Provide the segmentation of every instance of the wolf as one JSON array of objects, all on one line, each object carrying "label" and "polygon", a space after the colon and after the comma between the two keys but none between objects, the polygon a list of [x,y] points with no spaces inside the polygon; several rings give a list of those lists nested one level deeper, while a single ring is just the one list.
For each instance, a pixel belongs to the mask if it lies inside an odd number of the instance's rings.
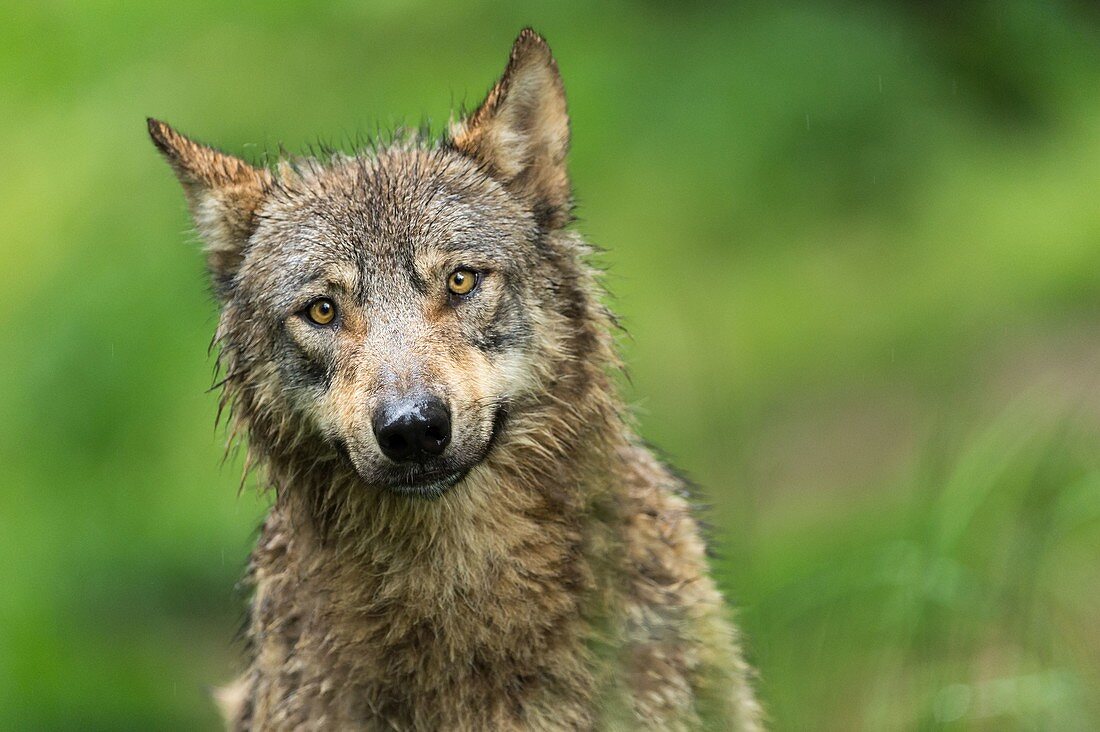
[{"label": "wolf", "polygon": [[221,310],[215,339],[232,434],[246,436],[248,464],[260,467],[275,496],[249,563],[248,667],[219,697],[229,729],[423,730],[760,729],[763,719],[739,639],[707,568],[705,548],[681,479],[642,442],[618,389],[617,322],[606,306],[591,247],[572,229],[573,203],[566,162],[570,136],[565,94],[556,61],[543,37],[527,28],[516,39],[503,75],[475,111],[451,123],[445,135],[402,134],[357,153],[283,159],[273,168],[257,167],[148,119],[150,136],[182,182]]}]

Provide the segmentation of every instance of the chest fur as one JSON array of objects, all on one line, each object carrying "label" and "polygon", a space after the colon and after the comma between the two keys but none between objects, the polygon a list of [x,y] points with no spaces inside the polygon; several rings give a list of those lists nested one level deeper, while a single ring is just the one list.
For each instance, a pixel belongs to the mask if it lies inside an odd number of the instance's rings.
[{"label": "chest fur", "polygon": [[[283,531],[275,514],[266,527],[254,560],[256,590],[250,631],[256,647],[255,722],[266,716],[269,726],[295,726],[295,720],[327,719],[330,724],[409,728],[528,728],[536,726],[583,728],[592,724],[588,716],[595,684],[591,639],[594,577],[584,536],[563,524],[528,533],[468,535],[466,547],[444,536],[418,544],[391,539],[369,554],[355,555]],[[553,711],[543,725],[532,718]]]}]

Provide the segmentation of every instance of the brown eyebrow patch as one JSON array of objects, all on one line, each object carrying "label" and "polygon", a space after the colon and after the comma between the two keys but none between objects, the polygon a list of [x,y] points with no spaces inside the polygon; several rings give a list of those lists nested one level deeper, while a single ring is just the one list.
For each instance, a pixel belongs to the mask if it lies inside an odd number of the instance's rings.
[{"label": "brown eyebrow patch", "polygon": [[280,294],[274,302],[275,307],[289,314],[305,306],[309,299],[333,293],[337,293],[353,298],[359,298],[361,278],[355,268],[350,265],[325,265],[311,270],[301,275],[284,280],[285,284],[277,288]]},{"label": "brown eyebrow patch", "polygon": [[354,294],[361,279],[358,269],[350,264],[345,265],[333,263],[322,266],[312,270],[296,280],[293,285],[299,288],[303,289],[320,281],[328,288],[338,290],[346,294]]}]

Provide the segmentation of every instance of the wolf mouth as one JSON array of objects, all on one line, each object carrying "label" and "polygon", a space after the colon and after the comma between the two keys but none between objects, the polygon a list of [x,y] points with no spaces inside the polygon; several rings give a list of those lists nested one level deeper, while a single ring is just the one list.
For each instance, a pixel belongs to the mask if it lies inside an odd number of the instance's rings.
[{"label": "wolf mouth", "polygon": [[435,471],[418,476],[415,481],[404,481],[387,484],[385,489],[396,494],[421,498],[438,498],[463,479],[470,469],[463,469],[458,471],[448,472]]},{"label": "wolf mouth", "polygon": [[452,470],[440,469],[425,471],[387,484],[386,489],[400,495],[431,499],[438,498],[462,481],[473,468],[484,462],[496,445],[505,425],[508,415],[508,411],[505,404],[500,404],[495,410],[489,439],[476,458],[461,468]]},{"label": "wolf mouth", "polygon": [[473,460],[441,460],[434,466],[402,471],[366,474],[360,469],[346,442],[340,438],[334,441],[335,449],[366,482],[397,495],[418,498],[432,499],[439,498],[464,479],[472,469],[486,460],[497,444],[508,417],[507,405],[502,403],[495,409],[489,438]]}]

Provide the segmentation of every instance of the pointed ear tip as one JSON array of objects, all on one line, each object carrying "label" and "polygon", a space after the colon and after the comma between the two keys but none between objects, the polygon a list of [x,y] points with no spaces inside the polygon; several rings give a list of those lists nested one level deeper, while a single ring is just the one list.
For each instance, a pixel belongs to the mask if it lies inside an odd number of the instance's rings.
[{"label": "pointed ear tip", "polygon": [[517,43],[522,42],[528,42],[539,43],[545,45],[546,43],[545,39],[531,26],[525,26],[519,33],[516,40]]},{"label": "pointed ear tip", "polygon": [[552,59],[552,54],[549,46],[544,37],[537,32],[532,27],[528,26],[521,30],[513,44],[513,55],[517,57],[522,56],[526,56],[533,53],[540,53],[547,57]]},{"label": "pointed ear tip", "polygon": [[170,126],[163,122],[149,116],[146,121],[150,137],[156,147],[166,154],[171,151],[170,139],[174,132]]}]

